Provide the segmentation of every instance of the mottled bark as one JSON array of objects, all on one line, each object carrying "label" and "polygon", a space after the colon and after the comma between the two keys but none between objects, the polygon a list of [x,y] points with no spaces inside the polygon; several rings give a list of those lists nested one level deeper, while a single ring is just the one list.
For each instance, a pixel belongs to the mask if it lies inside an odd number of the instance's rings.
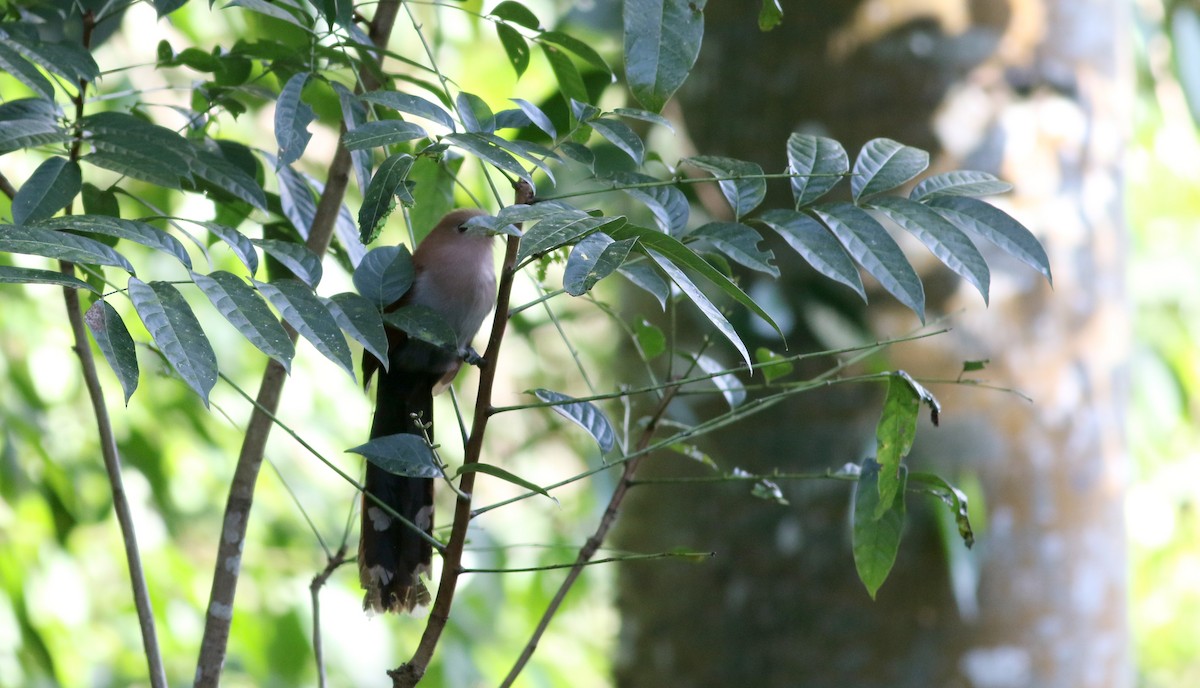
[{"label": "mottled bark", "polygon": [[[783,141],[796,128],[842,139],[852,155],[867,138],[886,136],[935,151],[935,168],[982,168],[1015,183],[1015,193],[999,202],[1033,229],[1045,243],[1055,273],[1053,290],[1028,268],[993,253],[991,306],[915,246],[910,254],[926,276],[931,313],[956,313],[950,335],[892,349],[889,364],[923,376],[955,378],[964,360],[992,359],[982,378],[1029,394],[1032,405],[1013,395],[971,388],[935,386],[945,408],[940,429],[922,424],[910,464],[981,486],[979,542],[970,557],[980,578],[948,574],[945,540],[936,526],[938,505],[910,496],[910,521],[894,573],[873,603],[855,578],[846,523],[850,492],[843,484],[786,485],[790,508],[752,500],[743,486],[643,488],[625,511],[620,546],[644,552],[677,545],[717,551],[716,559],[703,565],[626,566],[621,571],[620,600],[625,621],[618,677],[620,686],[945,686],[1083,688],[1132,686],[1126,615],[1125,556],[1121,504],[1125,455],[1122,408],[1129,335],[1124,295],[1119,165],[1129,92],[1120,49],[1127,28],[1118,1],[916,2],[785,3],[786,24],[768,35],[759,34],[744,3],[709,3],[705,46],[694,78],[680,100],[698,149],[753,159],[774,170],[784,166]],[[815,393],[713,440],[706,448],[725,467],[754,470],[836,467],[872,454],[880,389],[843,388]],[[915,317],[878,293],[867,311],[828,285],[800,278],[781,287],[791,304],[793,346],[815,346],[824,330],[815,314],[830,306],[879,334],[899,334],[917,325]],[[651,461],[646,470],[678,476],[679,462]],[[754,111],[755,126],[728,126],[745,120]]]}]

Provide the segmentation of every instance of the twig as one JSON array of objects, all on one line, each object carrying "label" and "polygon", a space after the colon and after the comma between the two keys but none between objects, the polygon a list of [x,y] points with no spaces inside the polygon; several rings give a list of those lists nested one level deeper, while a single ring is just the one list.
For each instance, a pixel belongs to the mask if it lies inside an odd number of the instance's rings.
[{"label": "twig", "polygon": [[321,589],[336,569],[347,562],[346,554],[347,546],[344,542],[335,553],[329,557],[326,567],[312,579],[310,587],[313,621],[312,640],[318,675],[318,688],[325,688],[326,682],[323,659],[323,649],[321,633],[319,593]]},{"label": "twig", "polygon": [[[476,471],[469,471],[462,474],[450,538],[443,554],[442,572],[437,593],[422,638],[409,661],[388,672],[395,688],[411,688],[421,681],[447,623],[461,569],[461,562],[469,524],[472,517],[471,498]],[[520,238],[511,236],[507,238],[506,250],[499,281],[496,308],[488,343],[483,359],[471,432],[464,453],[464,467],[479,463],[484,433],[492,413],[492,393],[497,370],[501,344],[508,324],[508,310],[515,273],[514,269]],[[532,188],[526,181],[517,182],[515,204],[529,203],[532,199]]]},{"label": "twig", "polygon": [[[268,363],[242,445],[227,502],[214,570],[214,575],[194,684],[198,688],[217,688],[226,655],[242,552],[256,483],[272,423],[271,416],[278,407],[287,371],[273,358]],[[326,252],[348,183],[351,159],[348,150],[339,143],[308,236],[307,247],[320,257]],[[384,0],[378,5],[368,33],[381,56],[387,45],[399,6],[399,0]],[[366,65],[359,72],[365,88],[378,87],[378,80]],[[295,341],[296,333],[289,328],[289,336]]]},{"label": "twig", "polygon": [[11,200],[15,198],[17,191],[10,181],[0,172],[0,193],[2,193]]}]

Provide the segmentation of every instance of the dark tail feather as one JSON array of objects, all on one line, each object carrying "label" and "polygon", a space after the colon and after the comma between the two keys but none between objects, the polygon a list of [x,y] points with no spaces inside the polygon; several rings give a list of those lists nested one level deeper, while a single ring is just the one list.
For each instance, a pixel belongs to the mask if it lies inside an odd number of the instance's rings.
[{"label": "dark tail feather", "polygon": [[[420,576],[429,573],[432,556],[432,546],[409,526],[397,520],[364,495],[362,504],[361,533],[358,562],[361,584],[365,590],[364,609],[379,612],[411,611],[415,606],[428,604],[431,597]],[[432,389],[439,376],[393,368],[392,372],[379,374],[376,406],[370,438],[402,433],[421,434],[421,429],[411,415],[419,413],[423,423],[432,423]],[[426,478],[407,478],[390,473],[368,462],[365,483],[366,490],[427,533],[431,533],[433,522],[433,480]],[[427,432],[432,437],[432,426]]]}]

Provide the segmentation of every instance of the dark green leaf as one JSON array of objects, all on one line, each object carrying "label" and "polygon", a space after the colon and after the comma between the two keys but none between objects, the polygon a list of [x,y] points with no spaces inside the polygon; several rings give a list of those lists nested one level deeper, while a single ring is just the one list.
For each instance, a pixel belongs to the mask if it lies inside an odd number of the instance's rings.
[{"label": "dark green leaf", "polygon": [[563,283],[565,291],[572,296],[579,296],[588,291],[599,281],[608,276],[621,266],[636,243],[637,239],[627,239],[621,242],[616,242],[602,232],[595,232],[577,243],[573,248],[568,258],[564,271]]},{"label": "dark green leaf", "polygon": [[[72,138],[70,134],[61,128],[53,119],[27,118],[20,118],[12,119],[0,117],[0,154],[31,147],[68,141]],[[11,101],[7,105],[17,101]],[[35,99],[24,99],[32,101]]]},{"label": "dark green leaf", "polygon": [[229,246],[253,276],[257,271],[259,262],[258,257],[251,240],[235,229],[221,224],[212,222],[198,222],[214,235]]},{"label": "dark green leaf", "polygon": [[941,215],[961,229],[978,234],[1013,256],[1042,273],[1052,286],[1052,276],[1048,258],[1041,244],[1031,232],[1020,223],[1006,213],[985,202],[972,198],[945,196],[930,198],[928,205],[935,208]]},{"label": "dark green leaf", "polygon": [[374,91],[363,94],[361,98],[365,101],[378,104],[400,112],[420,117],[440,124],[452,132],[456,130],[455,122],[449,113],[439,105],[418,96],[392,91]]},{"label": "dark green leaf", "polygon": [[218,370],[215,354],[197,319],[181,293],[170,283],[157,281],[147,284],[132,276],[128,283],[128,293],[138,314],[160,351],[187,385],[199,395],[207,408],[209,392],[216,382]]},{"label": "dark green leaf", "polygon": [[277,361],[290,373],[290,364],[295,352],[293,343],[287,333],[258,293],[241,278],[228,272],[216,271],[207,276],[192,272],[193,280],[223,316],[251,343],[265,354]]},{"label": "dark green leaf", "polygon": [[477,133],[446,134],[442,141],[455,145],[506,172],[532,183],[532,177],[512,155],[500,148],[483,136]]},{"label": "dark green leaf", "polygon": [[792,133],[787,141],[787,152],[790,172],[799,176],[793,177],[790,182],[795,202],[797,208],[812,203],[836,186],[849,171],[849,159],[844,149],[839,142],[830,138]]},{"label": "dark green leaf", "polygon": [[647,110],[660,113],[665,104],[688,76],[698,56],[704,31],[703,11],[705,0],[626,0],[623,7],[624,42],[623,51],[627,81],[634,96]]},{"label": "dark green leaf", "polygon": [[727,373],[721,374],[727,367],[711,357],[703,355],[687,355],[705,374],[712,376],[708,381],[719,390],[731,409],[743,404],[746,398],[745,386],[735,375]]},{"label": "dark green leaf", "polygon": [[474,472],[483,473],[506,481],[519,486],[525,489],[542,495],[556,502],[558,501],[548,493],[546,489],[495,465],[478,462],[480,463],[466,464],[461,466],[456,473],[456,477],[465,473]]},{"label": "dark green leaf", "polygon": [[613,109],[612,113],[624,117],[644,121],[660,125],[666,128],[674,133],[674,127],[670,120],[658,114],[639,109],[618,107]]},{"label": "dark green leaf", "polygon": [[[742,340],[732,325],[704,293],[688,278],[686,274],[667,257],[647,245],[642,247],[645,252],[668,276],[684,294],[718,330],[724,336],[730,341],[742,356],[747,365],[751,363],[749,354]],[[639,237],[643,244],[647,244],[644,237]]]},{"label": "dark green leaf", "polygon": [[134,275],[134,270],[129,261],[109,247],[94,240],[68,233],[52,231],[40,228],[6,225],[0,225],[0,251],[22,254],[43,256],[77,263],[106,265],[119,267]]},{"label": "dark green leaf", "polygon": [[666,339],[664,334],[661,330],[644,319],[640,319],[634,326],[634,332],[636,336],[638,345],[645,360],[652,360],[665,352],[666,348]]},{"label": "dark green leaf", "polygon": [[627,125],[614,119],[599,118],[588,121],[588,124],[600,135],[632,158],[635,163],[640,166],[643,162],[645,151],[645,147],[640,137]]},{"label": "dark green leaf", "polygon": [[379,310],[386,308],[400,299],[410,288],[414,278],[414,269],[408,248],[404,246],[382,246],[370,250],[363,258],[355,269],[353,276],[353,282],[357,291]]},{"label": "dark green leaf", "polygon": [[342,140],[346,148],[353,151],[385,146],[421,138],[428,136],[425,130],[418,125],[400,120],[385,120],[364,123],[345,133]]},{"label": "dark green leaf", "polygon": [[598,52],[587,43],[563,32],[555,31],[544,31],[538,37],[540,41],[553,44],[573,53],[595,68],[611,76],[612,71],[608,64]]},{"label": "dark green leaf", "polygon": [[819,273],[851,288],[866,302],[867,296],[857,268],[843,247],[828,229],[811,216],[794,210],[772,209],[762,215],[759,219],[775,231]]},{"label": "dark green leaf", "polygon": [[276,105],[274,119],[274,131],[279,150],[276,167],[289,165],[301,157],[311,137],[311,133],[306,129],[315,116],[311,108],[301,100],[302,92],[311,74],[304,72],[293,75],[287,82],[280,93]]},{"label": "dark green leaf", "polygon": [[540,23],[535,14],[522,3],[511,0],[504,0],[491,10],[490,15],[519,25],[531,29],[536,30],[540,28]]},{"label": "dark green leaf", "polygon": [[[127,113],[108,111],[88,116],[82,122],[83,129],[91,134],[89,140],[95,152],[87,158],[128,167],[130,172],[98,162],[96,164],[148,181],[177,189],[180,179],[191,179],[191,168],[195,155],[195,148],[189,141],[175,131],[143,120]],[[159,176],[173,181],[169,184],[158,182]]]},{"label": "dark green leaf", "polygon": [[427,342],[443,349],[456,350],[458,345],[456,334],[436,310],[420,304],[409,304],[383,316],[385,323],[402,331],[415,339]]},{"label": "dark green leaf", "polygon": [[118,238],[134,242],[171,256],[190,269],[192,265],[191,259],[182,243],[166,232],[144,222],[100,215],[71,215],[38,222],[38,226],[58,230],[63,229]]},{"label": "dark green leaf", "polygon": [[622,216],[610,217],[593,217],[576,210],[574,213],[561,213],[539,220],[533,228],[526,231],[518,252],[517,260],[519,264],[531,257],[536,257],[573,242],[601,228],[624,225],[626,219]]},{"label": "dark green leaf", "polygon": [[254,282],[255,287],[274,305],[285,321],[314,346],[324,356],[337,364],[353,377],[353,362],[349,348],[335,320],[325,305],[318,299],[309,286],[297,280],[283,279],[272,283]]},{"label": "dark green leaf", "polygon": [[50,270],[0,265],[0,284],[45,284],[56,285],[78,289],[85,289],[98,294],[99,290],[95,287],[73,276],[61,272]]},{"label": "dark green leaf", "polygon": [[18,53],[35,64],[74,83],[81,80],[91,82],[99,76],[100,70],[89,52],[77,43],[67,41],[53,42],[45,42],[40,39],[37,32],[30,25],[6,24],[0,31],[0,45]]},{"label": "dark green leaf", "polygon": [[[857,572],[872,599],[887,578],[894,564],[902,536],[905,516],[905,496],[903,490],[894,495],[892,502],[881,507],[880,497],[877,483],[881,467],[871,458],[864,461],[855,493],[853,519],[853,551]],[[900,481],[903,485],[907,474],[907,468],[901,467]],[[882,507],[883,516],[876,517]]]},{"label": "dark green leaf", "polygon": [[319,283],[323,274],[323,270],[320,259],[309,249],[304,245],[288,241],[265,239],[260,240],[254,239],[253,243],[285,266],[293,275],[314,289]]},{"label": "dark green leaf", "polygon": [[783,10],[780,4],[779,0],[762,0],[762,4],[758,18],[758,24],[761,31],[770,31],[781,23],[783,16]]},{"label": "dark green leaf", "polygon": [[525,38],[515,29],[505,24],[497,23],[496,28],[498,37],[512,67],[518,78],[524,74],[529,65],[531,50]]},{"label": "dark green leaf", "polygon": [[932,473],[913,472],[908,475],[907,490],[922,492],[934,495],[943,501],[949,508],[955,520],[958,532],[960,537],[968,548],[973,546],[975,539],[969,516],[968,496],[961,490],[955,487],[942,478]]},{"label": "dark green leaf", "polygon": [[540,401],[556,404],[549,408],[563,417],[573,422],[590,434],[597,443],[602,453],[610,452],[615,445],[616,436],[613,427],[607,418],[594,404],[584,401],[575,401],[567,395],[544,389],[536,389],[534,393]]},{"label": "dark green leaf", "polygon": [[101,189],[89,183],[83,183],[81,190],[84,213],[90,215],[99,215],[116,218],[120,218],[120,206],[115,192],[111,189]]},{"label": "dark green leaf", "polygon": [[641,184],[653,184],[659,180],[644,174],[628,172],[619,172],[610,177],[620,190],[646,206],[654,216],[657,225],[664,232],[676,237],[681,236],[685,231],[689,216],[689,208],[686,197],[679,189],[673,186],[659,185],[646,186],[639,188],[627,188],[632,185]]},{"label": "dark green leaf", "polygon": [[361,296],[350,292],[342,292],[329,299],[322,299],[341,328],[361,345],[387,368],[388,354],[388,341],[379,310],[369,301]]},{"label": "dark green leaf", "polygon": [[134,341],[119,314],[108,302],[100,298],[84,313],[84,320],[105,359],[115,373],[122,388],[126,405],[138,386],[139,369]]},{"label": "dark green leaf", "polygon": [[11,209],[13,220],[18,224],[25,224],[50,217],[67,206],[80,191],[82,182],[81,172],[78,163],[59,156],[54,156],[43,161],[22,186],[12,200]]},{"label": "dark green leaf", "polygon": [[985,260],[968,236],[953,224],[926,205],[902,198],[883,196],[872,201],[871,207],[878,210],[898,225],[913,234],[940,260],[956,273],[973,285],[981,293],[986,305],[989,299],[990,272]]},{"label": "dark green leaf", "polygon": [[569,102],[573,100],[582,102],[586,102],[589,98],[589,94],[578,69],[570,58],[561,50],[555,46],[542,43],[540,46],[545,57],[564,97]]},{"label": "dark green leaf", "polygon": [[551,167],[546,163],[544,159],[560,160],[557,154],[551,150],[538,144],[517,140],[508,140],[490,133],[480,133],[479,136],[498,147],[532,163],[550,179],[551,183],[555,184],[555,176]]},{"label": "dark green leaf", "polygon": [[774,380],[789,375],[794,369],[793,364],[783,356],[764,347],[758,347],[755,352],[755,359],[768,384]]},{"label": "dark green leaf", "polygon": [[423,437],[413,434],[395,434],[372,439],[367,443],[347,450],[347,452],[359,454],[375,465],[390,473],[413,478],[437,478],[443,475],[436,462],[432,449]]},{"label": "dark green leaf", "polygon": [[735,219],[739,220],[760,205],[765,198],[766,184],[761,167],[756,164],[731,158],[712,156],[694,156],[683,161],[708,172],[721,179],[718,183],[720,189],[734,213]]},{"label": "dark green leaf", "polygon": [[627,262],[617,271],[627,278],[631,283],[647,292],[657,300],[661,308],[665,310],[667,299],[670,293],[670,288],[667,282],[654,268],[651,263],[644,260],[637,262]]},{"label": "dark green leaf", "polygon": [[153,2],[158,18],[161,18],[170,14],[179,9],[186,4],[187,0],[155,0]]},{"label": "dark green leaf", "polygon": [[372,243],[378,236],[384,223],[394,208],[397,196],[407,203],[412,203],[412,197],[404,184],[415,159],[406,153],[397,153],[387,158],[377,169],[370,182],[358,215],[359,238],[364,245]]},{"label": "dark green leaf", "polygon": [[458,156],[442,158],[441,162],[422,155],[415,161],[406,179],[415,185],[412,191],[413,205],[409,213],[409,220],[414,227],[433,228],[438,220],[456,206],[454,193],[456,176],[465,159]]},{"label": "dark green leaf", "polygon": [[929,390],[919,383],[906,372],[901,369],[894,374],[906,382],[921,401],[930,408],[931,416],[931,421],[934,426],[939,425],[939,418],[941,410],[940,403]]},{"label": "dark green leaf", "polygon": [[[332,82],[331,86],[338,96],[343,118],[343,125],[346,131],[351,131],[366,122],[367,116],[366,108],[354,93],[340,83]],[[351,150],[351,157],[352,163],[361,196],[365,194],[371,174],[370,169],[372,158],[370,151],[358,150]]]},{"label": "dark green leaf", "polygon": [[138,149],[130,148],[121,152],[96,151],[82,157],[80,161],[136,179],[167,188],[179,189],[182,176],[177,169],[162,160],[154,157],[148,148],[139,144]]},{"label": "dark green leaf", "polygon": [[900,248],[883,227],[862,209],[847,203],[839,203],[812,208],[814,212],[833,233],[847,250],[883,287],[903,304],[912,309],[924,323],[924,291],[919,278]]},{"label": "dark green leaf", "polygon": [[639,238],[639,246],[645,249],[652,249],[675,264],[698,272],[728,296],[744,306],[760,317],[782,337],[783,333],[769,314],[734,283],[692,251],[677,240],[669,236],[653,230],[628,224],[616,229],[605,229],[616,241],[634,237]]},{"label": "dark green leaf", "polygon": [[897,187],[914,178],[929,166],[929,155],[925,151],[904,145],[888,138],[876,138],[865,144],[855,162],[851,179],[851,187],[853,199],[857,203],[883,192]]},{"label": "dark green leaf", "polygon": [[38,70],[35,66],[28,61],[5,41],[0,41],[0,72],[6,72],[39,96],[52,100],[54,96],[54,87]]},{"label": "dark green leaf", "polygon": [[545,133],[552,139],[557,139],[557,132],[551,120],[542,110],[532,103],[527,100],[519,98],[510,99],[519,106],[519,107],[536,127]]},{"label": "dark green leaf", "polygon": [[770,249],[762,250],[757,246],[763,240],[761,235],[751,228],[741,223],[719,222],[712,222],[701,226],[687,236],[710,245],[728,258],[748,268],[778,277],[781,272],[773,263],[774,255]]},{"label": "dark green leaf", "polygon": [[915,438],[920,399],[908,379],[894,374],[890,378],[881,416],[876,429],[876,459],[880,467],[878,480],[879,502],[874,518],[879,519],[894,504],[897,494],[902,491],[901,463],[910,451]]},{"label": "dark green leaf", "polygon": [[984,196],[1005,193],[1012,189],[1012,185],[998,179],[989,173],[974,171],[953,171],[926,178],[915,186],[909,197],[912,201],[922,201],[937,196]]},{"label": "dark green leaf", "polygon": [[267,210],[265,192],[252,176],[220,155],[203,149],[196,151],[192,162],[195,175],[207,181],[220,189],[260,210]]},{"label": "dark green leaf", "polygon": [[[287,22],[308,32],[312,31],[309,22],[302,21],[296,14],[288,11],[279,4],[274,4],[265,0],[232,0],[223,7],[241,7],[260,14]],[[309,19],[307,14],[297,10],[297,13],[304,17],[304,19]]]},{"label": "dark green leaf", "polygon": [[279,194],[283,212],[302,238],[307,239],[316,214],[316,206],[312,191],[305,179],[289,165],[277,166],[276,171],[277,178],[279,185]]}]

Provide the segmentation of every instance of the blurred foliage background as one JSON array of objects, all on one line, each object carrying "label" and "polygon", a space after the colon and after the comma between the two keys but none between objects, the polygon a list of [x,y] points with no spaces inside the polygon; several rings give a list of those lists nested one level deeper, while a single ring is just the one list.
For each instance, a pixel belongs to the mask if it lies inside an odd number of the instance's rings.
[{"label": "blurred foliage background", "polygon": [[[1185,3],[1136,0],[1133,29],[1139,88],[1128,155],[1127,188],[1132,252],[1130,274],[1137,338],[1130,426],[1133,454],[1127,512],[1131,550],[1133,618],[1140,686],[1169,688],[1200,685],[1200,430],[1195,419],[1200,408],[1200,272],[1200,139],[1184,85],[1191,69],[1178,47],[1195,12]],[[121,549],[91,420],[56,288],[4,286],[0,301],[0,686],[135,686],[145,670]],[[219,518],[248,408],[226,383],[215,388],[211,413],[149,352],[143,352],[143,389],[125,409],[114,376],[104,371],[165,655],[172,684],[189,682],[202,627]],[[323,550],[357,539],[347,526],[356,495],[295,443],[277,431],[267,452],[273,467],[260,478],[225,686],[293,686],[315,684],[309,582],[325,565]],[[428,683],[451,686],[493,684],[505,673],[559,582],[554,573],[469,577]],[[165,107],[189,102],[190,84],[166,82],[154,68],[156,42],[218,46],[229,36],[289,30],[253,14],[211,10],[194,1],[162,23],[148,4],[134,5],[98,53],[101,65],[127,65],[101,82],[114,110],[137,89]],[[472,539],[469,566],[509,568],[567,561],[592,525],[609,486],[602,474],[559,495],[559,504],[533,499],[490,513]],[[610,603],[612,570],[590,567],[527,670],[522,685],[607,686],[618,623]],[[332,685],[367,685],[391,664],[396,644],[411,645],[424,624],[421,619],[365,617],[353,567],[342,567],[321,592],[323,637]],[[371,407],[355,383],[309,350],[297,357],[280,416],[351,474],[359,474],[360,458],[340,454],[365,438]],[[432,25],[444,70],[461,78],[460,86],[491,101],[517,95],[537,102],[550,90],[551,76],[540,60],[517,83],[493,34],[467,13],[414,6]],[[584,436],[547,432],[558,423],[547,414],[518,414],[495,426],[492,449],[516,473],[544,484],[593,466],[598,459]],[[525,310],[506,355],[523,387],[578,388],[584,384],[543,310]],[[226,324],[214,318],[203,323],[221,353],[222,372],[252,390],[265,361]],[[241,115],[235,137],[249,143],[270,127],[270,107]],[[563,325],[582,335],[604,326],[595,316],[567,312]],[[38,161],[10,155],[0,161],[9,178],[24,179]],[[173,207],[167,195],[152,200],[173,214],[205,217],[210,207]],[[511,495],[511,487],[487,482],[481,487],[485,503]],[[330,130],[316,128],[312,160],[334,144]],[[618,50],[619,36],[597,33],[594,44],[601,50]],[[550,17],[570,6],[530,2],[541,17]],[[0,74],[0,93],[21,91],[10,78]],[[499,397],[519,402],[521,389],[508,388]],[[537,298],[530,285],[516,301]],[[395,41],[416,40],[401,30]],[[0,218],[11,214],[0,199]],[[478,12],[483,2],[462,3]],[[450,418],[445,399],[438,412]]]}]

